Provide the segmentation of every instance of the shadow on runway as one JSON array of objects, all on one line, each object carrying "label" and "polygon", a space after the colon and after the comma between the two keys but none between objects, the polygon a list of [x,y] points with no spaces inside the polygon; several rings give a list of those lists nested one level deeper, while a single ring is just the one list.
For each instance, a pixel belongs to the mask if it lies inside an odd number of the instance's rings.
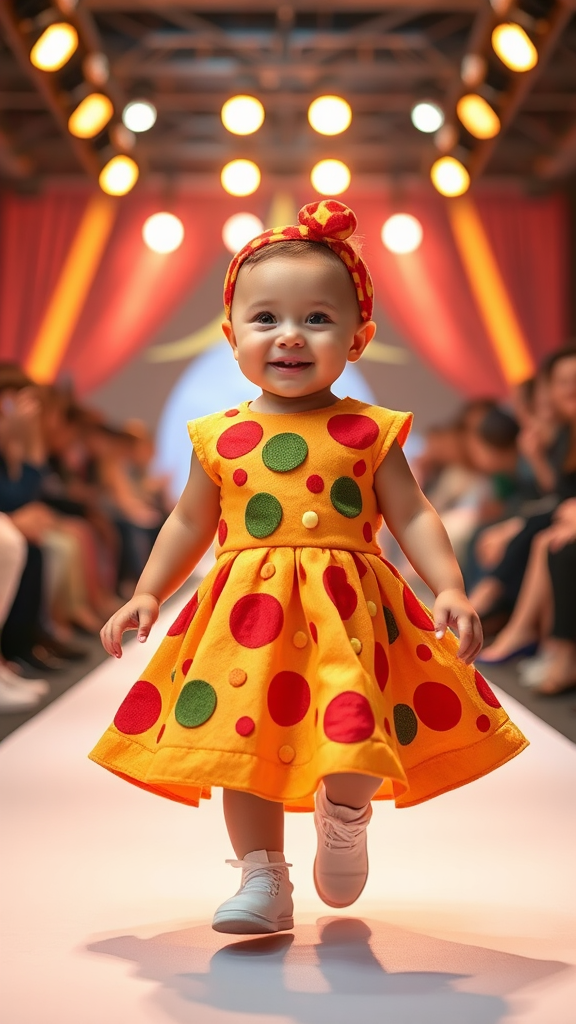
[{"label": "shadow on runway", "polygon": [[126,935],[98,941],[87,947],[90,951],[137,963],[137,976],[160,983],[152,999],[167,1018],[181,1024],[206,1021],[230,1020],[230,1013],[237,1013],[243,1021],[256,1014],[262,1024],[268,1017],[297,1024],[380,1024],[384,1021],[406,1024],[499,1024],[511,1009],[506,998],[528,985],[570,968],[562,962],[538,960],[481,947],[440,939],[375,920],[335,917],[297,926],[294,932],[230,942],[204,925],[162,933],[147,939]]}]

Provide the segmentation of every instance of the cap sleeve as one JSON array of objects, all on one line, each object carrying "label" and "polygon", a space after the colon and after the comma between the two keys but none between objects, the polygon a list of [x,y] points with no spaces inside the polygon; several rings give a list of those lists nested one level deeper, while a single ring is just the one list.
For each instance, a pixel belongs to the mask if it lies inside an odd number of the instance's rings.
[{"label": "cap sleeve", "polygon": [[217,416],[213,414],[187,422],[187,428],[194,452],[208,476],[220,487],[223,483],[217,468],[214,447],[214,429]]},{"label": "cap sleeve", "polygon": [[390,449],[395,439],[402,448],[409,434],[413,420],[413,414],[409,412],[403,412],[378,408],[379,435],[373,447],[373,472],[375,473]]}]

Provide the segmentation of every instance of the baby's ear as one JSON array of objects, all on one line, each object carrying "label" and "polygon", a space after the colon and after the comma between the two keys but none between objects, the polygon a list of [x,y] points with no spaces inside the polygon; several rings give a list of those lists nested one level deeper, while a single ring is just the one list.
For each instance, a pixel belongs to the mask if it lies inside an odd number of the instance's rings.
[{"label": "baby's ear", "polygon": [[367,346],[374,337],[376,332],[377,324],[371,320],[370,321],[362,322],[357,329],[354,335],[352,345],[348,353],[348,361],[357,361],[361,356]]},{"label": "baby's ear", "polygon": [[238,358],[237,345],[232,324],[230,320],[227,319],[222,322],[222,330],[233,351],[234,358],[237,360]]}]

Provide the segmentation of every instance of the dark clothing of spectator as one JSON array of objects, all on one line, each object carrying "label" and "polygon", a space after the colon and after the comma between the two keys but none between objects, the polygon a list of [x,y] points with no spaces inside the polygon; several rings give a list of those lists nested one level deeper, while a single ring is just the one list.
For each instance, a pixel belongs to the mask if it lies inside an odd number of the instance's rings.
[{"label": "dark clothing of spectator", "polygon": [[43,471],[35,466],[22,464],[19,479],[13,479],[9,476],[7,465],[4,458],[0,455],[0,511],[7,513],[13,512],[31,502],[39,500],[42,483]]},{"label": "dark clothing of spectator", "polygon": [[552,631],[552,636],[576,643],[576,541],[557,551],[549,551],[548,562],[554,598],[554,619]]},{"label": "dark clothing of spectator", "polygon": [[17,657],[24,656],[33,648],[40,625],[42,593],[42,551],[35,545],[29,543],[27,560],[20,581],[19,587],[10,611],[2,630],[0,640],[0,647],[3,657],[9,661]]}]

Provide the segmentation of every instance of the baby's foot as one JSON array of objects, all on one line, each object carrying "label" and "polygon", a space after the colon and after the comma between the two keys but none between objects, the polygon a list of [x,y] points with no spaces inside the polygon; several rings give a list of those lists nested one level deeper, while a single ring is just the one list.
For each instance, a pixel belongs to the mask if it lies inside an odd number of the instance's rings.
[{"label": "baby's foot", "polygon": [[372,815],[371,803],[357,810],[346,806],[333,804],[327,797],[324,785],[320,786],[316,799],[315,822],[318,838],[318,847],[314,867],[314,880],[317,893],[326,904],[332,907],[346,907],[355,902],[363,891],[368,875],[368,865],[366,829]]},{"label": "baby's foot", "polygon": [[232,860],[227,862],[243,869],[241,886],[237,893],[222,904],[215,913],[212,926],[218,932],[237,934],[248,934],[271,933],[293,928],[293,886],[289,879],[288,868],[283,854],[261,850],[247,853],[243,860],[238,861]]}]

